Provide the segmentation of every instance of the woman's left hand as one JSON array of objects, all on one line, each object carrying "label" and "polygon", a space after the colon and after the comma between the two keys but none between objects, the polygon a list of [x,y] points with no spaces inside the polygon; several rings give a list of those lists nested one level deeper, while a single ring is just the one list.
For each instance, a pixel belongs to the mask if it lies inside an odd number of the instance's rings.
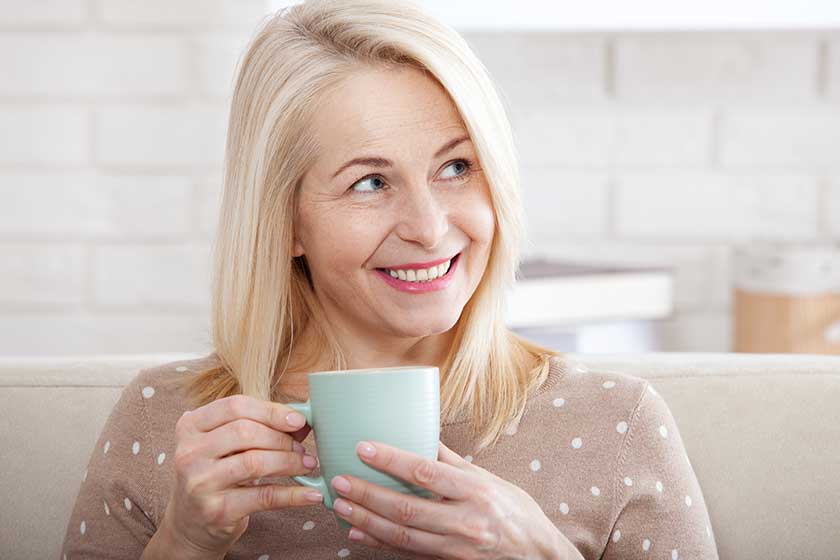
[{"label": "woman's left hand", "polygon": [[[488,471],[467,461],[440,442],[438,462],[380,442],[370,442],[375,450],[374,457],[366,457],[361,451],[365,442],[360,442],[357,448],[360,458],[371,467],[428,490],[437,495],[438,499],[428,499],[391,490],[350,475],[335,476],[331,483],[341,497],[333,505],[336,512],[354,527],[350,531],[351,541],[354,531],[362,531],[361,543],[376,549],[413,553],[414,558],[470,559],[494,560],[507,559],[580,558],[580,554],[547,517],[530,495],[523,490]],[[340,489],[334,482],[344,478],[349,484],[349,490]],[[342,504],[352,506],[349,515],[342,511]]]}]

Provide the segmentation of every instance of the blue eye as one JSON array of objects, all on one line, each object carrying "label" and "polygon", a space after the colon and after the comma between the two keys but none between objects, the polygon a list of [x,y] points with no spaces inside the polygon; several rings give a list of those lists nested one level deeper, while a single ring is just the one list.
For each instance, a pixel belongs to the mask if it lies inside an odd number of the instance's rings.
[{"label": "blue eye", "polygon": [[[349,190],[358,193],[370,193],[377,192],[383,188],[384,183],[380,175],[374,174],[364,177],[353,184]],[[472,168],[472,162],[465,159],[454,160],[445,166],[448,167],[460,164],[463,166],[463,171],[457,175],[443,179],[447,181],[463,181],[469,176]],[[382,188],[357,189],[356,187],[369,181],[374,185]]]}]

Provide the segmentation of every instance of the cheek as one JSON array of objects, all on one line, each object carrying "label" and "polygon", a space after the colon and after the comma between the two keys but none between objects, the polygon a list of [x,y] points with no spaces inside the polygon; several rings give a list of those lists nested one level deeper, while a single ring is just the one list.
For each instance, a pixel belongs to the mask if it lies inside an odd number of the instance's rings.
[{"label": "cheek", "polygon": [[496,220],[489,194],[485,191],[484,193],[477,193],[471,200],[467,201],[460,205],[463,226],[467,235],[476,243],[489,245],[493,238],[496,227]]}]

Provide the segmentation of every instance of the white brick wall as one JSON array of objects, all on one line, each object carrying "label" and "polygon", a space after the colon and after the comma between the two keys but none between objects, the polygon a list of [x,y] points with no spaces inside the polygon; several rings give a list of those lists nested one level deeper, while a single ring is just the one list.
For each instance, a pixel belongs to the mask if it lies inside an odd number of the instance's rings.
[{"label": "white brick wall", "polygon": [[[221,171],[228,106],[237,62],[270,3],[262,0],[43,0],[24,2],[0,0],[0,257],[0,354],[37,354],[208,350],[209,257],[221,193]],[[658,325],[665,350],[724,351],[731,347],[731,257],[734,245],[755,239],[824,240],[840,236],[840,32],[642,34],[464,33],[499,85],[510,112],[522,165],[523,193],[530,237],[524,252],[577,261],[672,267],[676,280],[676,314]]]}]

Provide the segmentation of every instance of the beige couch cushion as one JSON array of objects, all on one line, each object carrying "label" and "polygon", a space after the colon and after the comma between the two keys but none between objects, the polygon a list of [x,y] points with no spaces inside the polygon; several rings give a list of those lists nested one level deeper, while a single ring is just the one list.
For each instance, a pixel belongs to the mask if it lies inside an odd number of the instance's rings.
[{"label": "beige couch cushion", "polygon": [[[769,354],[649,353],[604,355],[570,354],[569,358],[592,369],[615,371],[648,378],[669,404],[704,492],[722,559],[828,558],[840,555],[840,356]],[[157,354],[153,355],[68,358],[0,358],[0,436],[2,443],[0,493],[0,555],[3,559],[58,558],[68,518],[91,451],[100,430],[125,384],[142,368],[178,360],[200,357],[196,354]]]}]

